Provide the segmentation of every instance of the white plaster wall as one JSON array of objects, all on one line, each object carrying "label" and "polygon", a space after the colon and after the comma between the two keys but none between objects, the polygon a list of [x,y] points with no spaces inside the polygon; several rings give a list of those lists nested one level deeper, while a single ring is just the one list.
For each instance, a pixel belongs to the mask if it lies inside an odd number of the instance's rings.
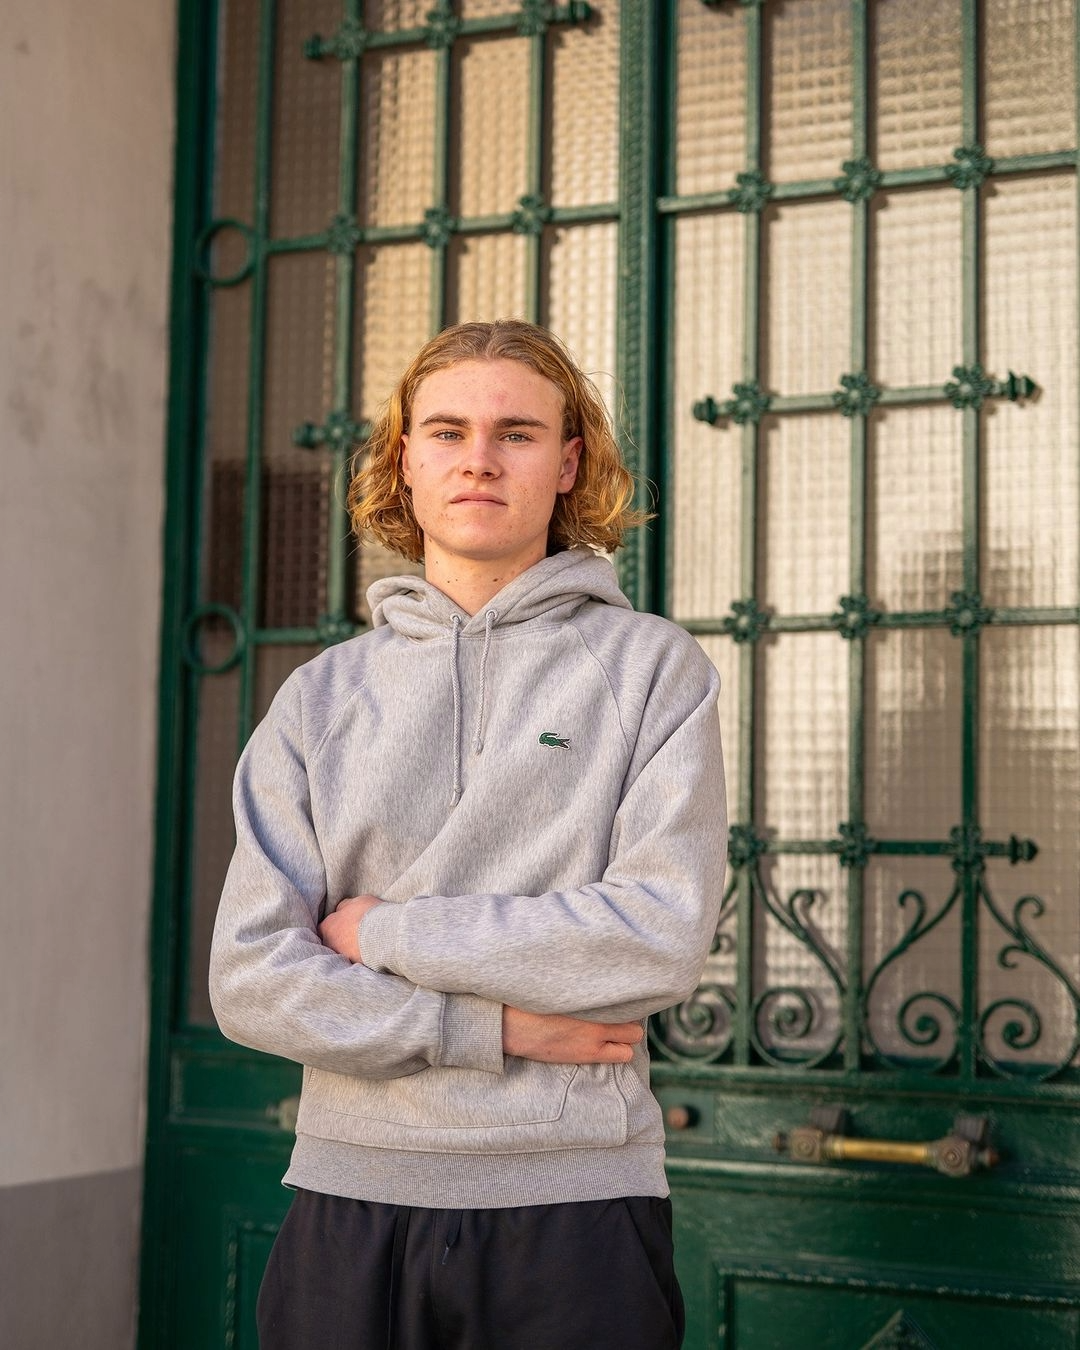
[{"label": "white plaster wall", "polygon": [[0,28],[0,919],[0,1187],[137,1168],[141,1163],[148,993],[147,934],[150,902],[172,161],[175,13],[169,0],[5,0]]}]

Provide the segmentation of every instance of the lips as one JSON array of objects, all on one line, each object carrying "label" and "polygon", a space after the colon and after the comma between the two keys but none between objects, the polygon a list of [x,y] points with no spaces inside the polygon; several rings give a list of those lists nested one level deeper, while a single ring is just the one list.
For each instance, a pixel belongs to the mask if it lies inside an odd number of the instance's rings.
[{"label": "lips", "polygon": [[470,504],[507,505],[504,501],[490,494],[474,493],[461,493],[451,499],[451,504]]}]

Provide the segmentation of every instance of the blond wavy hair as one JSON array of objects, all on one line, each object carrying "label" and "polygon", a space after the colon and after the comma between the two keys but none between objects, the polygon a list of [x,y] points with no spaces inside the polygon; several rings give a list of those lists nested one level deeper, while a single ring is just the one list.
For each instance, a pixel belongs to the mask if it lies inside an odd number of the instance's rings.
[{"label": "blond wavy hair", "polygon": [[548,330],[521,320],[504,319],[491,322],[470,322],[448,328],[426,343],[407,368],[385,405],[380,409],[370,439],[356,454],[346,503],[356,536],[370,534],[388,548],[417,563],[424,558],[424,540],[412,509],[411,493],[402,473],[402,436],[409,431],[412,406],[420,384],[433,373],[465,361],[513,360],[529,368],[555,385],[563,397],[563,442],[581,436],[583,444],[575,484],[570,491],[557,496],[548,536],[548,553],[579,546],[610,553],[622,545],[625,532],[652,517],[632,507],[636,481],[623,463],[605,406],[594,383],[582,372],[562,342]]}]

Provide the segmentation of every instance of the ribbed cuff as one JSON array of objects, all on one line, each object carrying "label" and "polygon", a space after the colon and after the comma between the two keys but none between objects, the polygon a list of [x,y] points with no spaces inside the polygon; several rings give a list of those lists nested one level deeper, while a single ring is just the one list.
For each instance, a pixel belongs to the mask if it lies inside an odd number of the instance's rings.
[{"label": "ribbed cuff", "polygon": [[395,964],[398,930],[402,915],[398,903],[383,902],[370,910],[360,921],[358,930],[361,954],[365,966],[377,972],[400,974]]},{"label": "ribbed cuff", "polygon": [[439,1066],[469,1068],[500,1074],[504,1071],[502,1043],[502,1004],[470,994],[446,994],[444,998]]}]

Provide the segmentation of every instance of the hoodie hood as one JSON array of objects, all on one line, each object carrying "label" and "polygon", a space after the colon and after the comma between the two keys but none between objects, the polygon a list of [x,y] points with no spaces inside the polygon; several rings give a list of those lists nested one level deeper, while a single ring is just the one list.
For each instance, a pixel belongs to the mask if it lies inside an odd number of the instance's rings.
[{"label": "hoodie hood", "polygon": [[508,584],[472,617],[441,591],[421,578],[410,576],[391,577],[374,583],[367,592],[375,629],[387,625],[402,636],[416,641],[447,636],[448,631],[458,627],[464,636],[493,626],[497,628],[543,618],[549,621],[565,621],[590,600],[626,609],[632,608],[619,587],[615,570],[608,560],[585,549],[573,549],[546,557]]}]

